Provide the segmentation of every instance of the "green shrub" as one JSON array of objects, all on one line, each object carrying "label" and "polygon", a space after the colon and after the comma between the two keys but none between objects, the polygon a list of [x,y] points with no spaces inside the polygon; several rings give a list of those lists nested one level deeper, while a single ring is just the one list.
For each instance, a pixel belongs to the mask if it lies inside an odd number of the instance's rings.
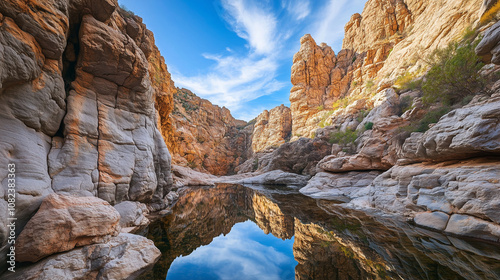
[{"label": "green shrub", "polygon": [[368,92],[372,92],[374,90],[373,86],[375,85],[373,79],[372,81],[371,79],[367,81],[365,85],[366,89]]},{"label": "green shrub", "polygon": [[120,7],[123,12],[124,12],[123,16],[127,17],[131,17],[135,16],[134,12],[128,9],[125,5],[121,4]]},{"label": "green shrub", "polygon": [[417,79],[417,73],[413,73],[407,72],[406,73],[398,77],[393,85],[399,90],[397,91],[415,90],[420,89],[422,86],[422,79]]},{"label": "green shrub", "polygon": [[364,125],[365,130],[371,130],[373,127],[373,122],[366,122]]},{"label": "green shrub", "polygon": [[429,125],[433,123],[437,123],[441,117],[450,112],[453,109],[449,106],[444,106],[427,112],[421,120],[413,122],[413,123],[406,127],[401,128],[403,131],[412,132],[424,132],[428,130],[429,129]]},{"label": "green shrub", "polygon": [[400,116],[407,111],[411,109],[413,104],[413,100],[411,96],[403,96],[405,97],[401,98],[399,105],[399,116]]},{"label": "green shrub", "polygon": [[324,110],[324,106],[322,105],[321,105],[317,107],[317,110],[320,111]]},{"label": "green shrub", "polygon": [[454,104],[462,101],[466,96],[475,94],[479,92],[486,92],[486,88],[485,81],[478,72],[484,65],[474,51],[477,43],[466,41],[460,44],[455,42],[450,44],[446,48],[435,51],[429,59],[431,68],[426,76],[426,81],[422,83],[423,97],[423,102],[428,105],[437,102],[441,102],[444,104]]},{"label": "green shrub", "polygon": [[197,166],[197,164],[193,161],[188,161],[187,166],[192,169],[195,169]]},{"label": "green shrub", "polygon": [[258,158],[255,158],[253,163],[252,170],[252,171],[256,171],[257,170],[259,166],[259,162]]},{"label": "green shrub", "polygon": [[329,143],[333,144],[337,144],[345,146],[348,145],[353,144],[354,142],[357,138],[358,137],[357,132],[347,128],[345,132],[340,131],[336,132],[331,132],[330,134]]}]

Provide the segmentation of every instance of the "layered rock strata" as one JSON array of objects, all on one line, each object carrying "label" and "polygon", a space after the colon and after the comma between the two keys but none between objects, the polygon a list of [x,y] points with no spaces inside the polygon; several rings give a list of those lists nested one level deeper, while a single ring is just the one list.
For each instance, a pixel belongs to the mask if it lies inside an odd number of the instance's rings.
[{"label": "layered rock strata", "polygon": [[75,249],[71,251],[51,256],[42,260],[31,266],[19,268],[15,273],[11,273],[2,276],[2,279],[14,280],[29,279],[27,280],[45,279],[134,279],[152,267],[160,257],[161,253],[151,240],[141,236],[126,233],[122,233],[117,236],[112,238],[106,243],[89,245]]},{"label": "layered rock strata", "polygon": [[[290,96],[293,125],[292,132],[296,139],[301,136],[311,137],[317,128],[327,125],[333,125],[343,129],[347,127],[355,128],[358,112],[375,107],[372,95],[392,85],[398,77],[408,72],[419,72],[425,65],[422,59],[438,48],[444,47],[461,36],[466,28],[476,22],[479,14],[480,0],[468,1],[464,0],[456,1],[415,1],[411,0],[381,1],[370,0],[366,4],[362,14],[354,14],[346,25],[342,50],[336,55],[330,47],[323,43],[318,45],[308,33],[301,40],[301,47],[294,57],[293,61],[291,81],[293,85]],[[357,101],[356,109],[349,112],[335,112]]]},{"label": "layered rock strata", "polygon": [[251,152],[251,140],[252,126],[243,121],[234,119],[227,108],[214,105],[207,100],[202,99],[186,89],[177,89],[174,95],[174,108],[172,116],[175,133],[174,134],[175,147],[172,151],[174,163],[177,165],[186,166],[195,170],[206,172],[216,175],[224,175],[233,173],[235,168],[246,160]]},{"label": "layered rock strata", "polygon": [[[23,1],[10,0],[0,2],[0,164],[4,166],[15,165],[15,169],[0,168],[0,178],[4,191],[8,189],[8,172],[16,174],[16,233],[19,234],[46,196],[53,193],[98,197],[112,204],[130,200],[144,202],[157,209],[165,206],[164,198],[171,186],[170,155],[159,128],[155,99],[160,96],[168,101],[169,81],[156,82],[153,74],[163,75],[167,72],[151,33],[146,28],[141,19],[119,8],[117,1],[75,1],[71,0]],[[7,196],[0,200],[0,243],[2,260],[7,249]],[[69,243],[78,246],[87,245],[86,239],[93,240],[101,234],[76,230],[87,237],[79,238],[77,233]],[[104,229],[115,225],[115,216],[111,215],[104,222]],[[81,225],[92,224],[92,219],[77,215]]]},{"label": "layered rock strata", "polygon": [[256,118],[252,135],[252,152],[259,152],[267,148],[267,147],[278,146],[284,143],[291,138],[292,120],[291,110],[282,104],[282,105],[274,108],[269,111],[265,110]]},{"label": "layered rock strata", "polygon": [[118,223],[120,219],[120,214],[108,203],[98,198],[92,197],[74,197],[55,194],[51,194],[45,198],[36,214],[31,219],[18,237],[16,241],[17,256],[16,260],[22,262],[28,261],[35,262],[45,257],[53,254],[70,250],[74,248],[91,244],[107,242],[110,237],[118,235],[120,228]]}]

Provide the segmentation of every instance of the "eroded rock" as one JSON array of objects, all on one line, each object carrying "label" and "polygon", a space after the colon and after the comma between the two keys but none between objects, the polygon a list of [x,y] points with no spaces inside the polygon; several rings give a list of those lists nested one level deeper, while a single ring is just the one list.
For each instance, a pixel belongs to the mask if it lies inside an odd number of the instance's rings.
[{"label": "eroded rock", "polygon": [[44,259],[32,265],[17,269],[15,273],[11,273],[3,275],[3,279],[13,280],[16,279],[42,279],[46,280],[53,279],[134,279],[151,267],[160,257],[161,253],[151,240],[141,236],[126,233],[122,233],[112,238],[107,243],[89,245],[60,254],[54,255]]},{"label": "eroded rock", "polygon": [[45,198],[41,205],[39,210],[27,224],[19,236],[16,241],[16,260],[35,262],[45,257],[53,254],[70,250],[76,247],[92,244],[106,242],[110,237],[118,235],[120,228],[119,224],[120,214],[111,206],[107,202],[95,197],[77,197],[55,194],[51,194]]}]

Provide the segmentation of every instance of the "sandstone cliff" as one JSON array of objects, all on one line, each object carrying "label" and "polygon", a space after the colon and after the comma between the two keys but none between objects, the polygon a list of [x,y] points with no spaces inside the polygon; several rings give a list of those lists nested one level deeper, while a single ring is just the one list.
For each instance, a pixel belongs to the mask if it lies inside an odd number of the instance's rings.
[{"label": "sandstone cliff", "polygon": [[172,147],[173,162],[178,165],[186,166],[198,171],[207,172],[216,175],[226,175],[234,172],[235,167],[241,164],[249,157],[251,140],[251,136],[252,126],[243,121],[234,119],[227,108],[214,105],[210,102],[197,96],[186,89],[176,89],[174,96],[174,109],[171,117],[173,126],[174,134],[172,138],[175,143]]},{"label": "sandstone cliff", "polygon": [[[360,110],[367,110],[374,107],[373,94],[394,84],[395,79],[408,71],[417,72],[424,63],[423,59],[434,50],[445,46],[450,42],[459,38],[467,27],[477,22],[481,0],[439,1],[386,0],[382,1],[369,0],[366,4],[362,14],[354,14],[346,25],[342,50],[336,55],[330,47],[323,43],[318,46],[310,35],[305,35],[301,40],[301,49],[294,55],[291,80],[293,85],[290,96],[293,124],[293,136],[311,137],[316,128],[328,125],[335,125],[344,129],[348,127],[355,129],[358,123],[357,114]],[[355,101],[359,102],[356,109],[348,114],[339,111]]]},{"label": "sandstone cliff", "polygon": [[259,152],[268,147],[277,146],[283,144],[291,138],[291,132],[292,122],[290,109],[282,104],[282,105],[274,108],[269,111],[266,110],[259,115],[256,119],[252,135],[252,148],[253,152]]},{"label": "sandstone cliff", "polygon": [[[355,15],[347,25],[344,47],[352,48],[359,55],[370,54],[369,48],[390,44],[392,51],[376,68],[370,90],[366,84],[360,87],[357,79],[366,73],[366,56],[360,68],[353,72],[353,81],[347,95],[345,108],[333,111],[326,121],[327,127],[315,130],[315,137],[322,137],[326,134],[346,136],[355,131],[349,140],[333,145],[331,154],[317,164],[318,172],[300,192],[314,197],[334,199],[346,202],[345,206],[355,208],[374,208],[407,216],[414,220],[417,225],[452,234],[498,241],[500,237],[500,225],[493,213],[497,213],[499,184],[496,179],[499,175],[499,154],[498,99],[500,95],[498,76],[499,67],[492,64],[485,66],[479,71],[488,82],[487,90],[474,92],[475,96],[467,101],[448,108],[450,112],[433,120],[431,124],[426,123],[423,132],[409,132],[404,130],[413,122],[430,116],[432,111],[444,107],[441,103],[424,106],[420,89],[410,90],[391,89],[396,77],[425,75],[425,58],[434,50],[447,46],[450,41],[456,40],[467,34],[467,27],[472,25],[469,37],[483,32],[483,39],[476,48],[476,54],[483,56],[483,61],[498,63],[496,49],[500,41],[498,23],[491,22],[479,27],[481,1],[375,1],[368,1],[362,15]],[[383,28],[374,23],[384,22]],[[460,89],[453,89],[457,95]],[[308,110],[307,114],[318,110]],[[305,101],[308,95],[302,95]],[[406,103],[410,99],[411,107]],[[380,13],[381,8],[386,14]]]},{"label": "sandstone cliff", "polygon": [[[171,84],[163,60],[154,44],[153,34],[148,31],[140,18],[118,8],[117,1],[70,0],[24,1],[9,0],[0,2],[0,155],[0,165],[15,164],[15,172],[1,167],[0,177],[5,193],[8,188],[8,172],[15,173],[16,209],[16,233],[19,234],[38,208],[43,198],[52,193],[99,197],[112,204],[127,200],[133,200],[149,203],[152,208],[165,207],[164,199],[172,183],[170,172],[170,155],[158,127],[155,99],[171,99]],[[0,201],[0,242],[2,260],[6,253],[8,206],[6,194]],[[161,112],[168,115],[171,106]],[[156,81],[156,75],[164,80]]]}]

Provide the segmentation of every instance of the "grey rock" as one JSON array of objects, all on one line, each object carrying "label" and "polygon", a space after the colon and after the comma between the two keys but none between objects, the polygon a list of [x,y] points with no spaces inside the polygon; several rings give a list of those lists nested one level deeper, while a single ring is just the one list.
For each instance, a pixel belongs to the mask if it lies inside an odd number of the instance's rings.
[{"label": "grey rock", "polygon": [[456,109],[442,117],[439,122],[422,135],[418,134],[413,134],[411,138],[406,140],[400,156],[406,160],[421,161],[443,161],[451,159],[457,159],[468,158],[477,155],[483,155],[487,153],[496,155],[500,154],[500,124],[498,120],[500,117],[500,101],[491,100],[493,102],[479,104],[462,108]]},{"label": "grey rock", "polygon": [[301,186],[305,186],[310,178],[310,176],[298,175],[299,174],[290,173],[279,170],[275,170],[268,172],[252,177],[242,179],[233,181],[231,182],[238,184],[258,184],[279,185],[286,185]]},{"label": "grey rock", "polygon": [[45,198],[36,214],[30,220],[16,240],[16,260],[35,262],[45,257],[55,253],[71,250],[76,246],[81,246],[106,241],[111,236],[115,236],[120,232],[119,223],[120,215],[115,209],[106,202],[96,197],[77,197],[55,194],[51,194]]},{"label": "grey rock", "polygon": [[500,64],[500,22],[497,22],[492,26],[485,32],[483,37],[479,44],[476,47],[475,51],[477,55],[485,57],[487,61],[496,64]]},{"label": "grey rock", "polygon": [[105,243],[89,245],[67,252],[51,256],[40,261],[32,265],[17,269],[15,273],[10,273],[2,275],[3,279],[10,280],[25,279],[29,280],[78,279],[134,279],[148,269],[152,267],[159,258],[161,254],[152,241],[144,237],[126,233],[122,233]]},{"label": "grey rock", "polygon": [[315,198],[334,199],[346,202],[350,201],[353,197],[358,197],[360,189],[368,187],[381,172],[372,171],[370,172],[358,172],[338,173],[320,172],[310,179],[306,186],[300,189],[300,192],[305,195]]},{"label": "grey rock", "polygon": [[429,212],[417,213],[415,216],[414,220],[417,225],[438,230],[443,230],[445,229],[448,222],[449,217],[450,216],[442,212],[437,211],[435,212]]},{"label": "grey rock", "polygon": [[149,224],[149,220],[143,215],[148,212],[146,205],[138,202],[125,201],[113,206],[119,212],[120,216],[120,223],[119,221],[121,227],[131,227],[144,226]]},{"label": "grey rock", "polygon": [[500,241],[500,225],[493,223],[468,215],[455,214],[450,217],[447,227],[444,231],[453,234],[472,237],[485,239],[498,242]]}]

